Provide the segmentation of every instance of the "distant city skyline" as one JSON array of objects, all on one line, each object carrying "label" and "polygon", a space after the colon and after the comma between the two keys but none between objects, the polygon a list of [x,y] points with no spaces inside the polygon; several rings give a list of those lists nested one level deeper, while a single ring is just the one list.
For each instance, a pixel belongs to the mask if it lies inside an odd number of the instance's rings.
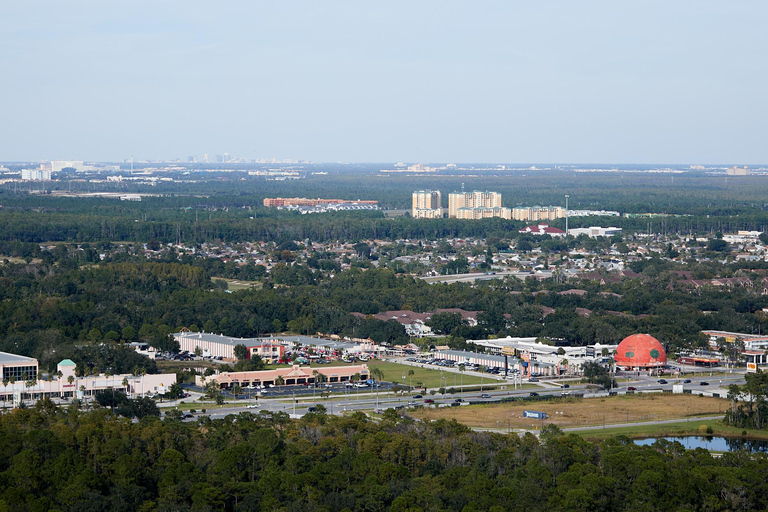
[{"label": "distant city skyline", "polygon": [[703,164],[758,165],[768,163],[765,121],[768,109],[763,87],[768,80],[768,40],[763,36],[768,4],[758,0],[729,3],[706,0],[605,2],[597,0],[536,2],[492,1],[469,3],[436,0],[374,4],[347,1],[270,3],[236,1],[219,4],[197,1],[111,3],[43,0],[34,3],[7,2],[0,6],[0,59],[3,63],[0,161],[82,160],[87,161],[182,161],[227,154],[246,160],[303,160],[317,162],[561,162],[607,164]]}]

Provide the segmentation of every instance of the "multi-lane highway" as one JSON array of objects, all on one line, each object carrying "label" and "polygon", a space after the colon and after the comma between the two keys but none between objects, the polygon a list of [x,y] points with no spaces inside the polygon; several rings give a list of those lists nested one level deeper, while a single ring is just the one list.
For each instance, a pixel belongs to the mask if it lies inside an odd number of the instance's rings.
[{"label": "multi-lane highway", "polygon": [[[247,399],[236,405],[200,405],[201,409],[206,407],[206,417],[219,418],[243,412],[284,412],[294,417],[302,416],[312,407],[320,404],[324,406],[328,414],[340,415],[350,411],[368,411],[421,406],[434,407],[461,406],[471,403],[492,403],[507,398],[535,398],[530,395],[535,394],[540,398],[568,396],[588,396],[596,391],[574,381],[542,381],[538,389],[511,389],[487,391],[482,393],[476,391],[444,395],[411,393],[402,395],[394,395],[389,392],[377,392],[375,388],[350,389],[345,393],[323,398],[303,392],[294,397],[289,386],[271,393],[272,398]],[[672,390],[673,385],[682,384],[685,389],[694,392],[717,393],[725,397],[728,385],[745,383],[743,372],[720,376],[705,375],[675,379],[661,379],[644,375],[626,376],[633,379],[610,391],[621,394],[631,392],[651,392],[655,390]],[[335,393],[341,393],[344,389],[336,389]],[[170,408],[176,404],[167,404]],[[568,388],[562,387],[567,382]]]}]

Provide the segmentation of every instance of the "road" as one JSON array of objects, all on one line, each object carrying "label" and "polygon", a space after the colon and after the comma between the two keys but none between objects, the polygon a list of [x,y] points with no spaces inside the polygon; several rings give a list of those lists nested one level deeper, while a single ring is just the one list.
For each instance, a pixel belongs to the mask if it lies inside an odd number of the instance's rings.
[{"label": "road", "polygon": [[436,276],[420,277],[425,281],[431,284],[437,283],[474,282],[480,280],[501,279],[508,276],[513,276],[523,280],[533,275],[531,272],[525,271],[496,271],[498,272],[482,273],[476,273],[458,274],[442,276]]},{"label": "road", "polygon": [[[206,415],[212,418],[222,418],[230,414],[265,411],[273,412],[284,412],[294,417],[300,417],[308,412],[309,407],[320,404],[325,406],[328,414],[341,415],[350,411],[362,411],[383,410],[389,408],[406,408],[419,406],[444,407],[454,404],[459,397],[467,403],[495,403],[504,398],[516,398],[531,397],[532,392],[538,394],[540,398],[563,396],[588,395],[593,392],[583,384],[569,384],[568,388],[561,388],[559,382],[550,380],[537,383],[546,386],[535,391],[510,389],[488,391],[482,394],[476,391],[468,392],[460,392],[452,395],[426,394],[418,398],[416,393],[395,396],[390,393],[377,392],[371,388],[356,388],[342,395],[334,395],[329,398],[313,397],[306,393],[293,397],[290,387],[274,392],[271,398],[245,399],[242,403],[258,404],[256,408],[248,409],[243,406],[200,404],[200,408],[206,408]],[[727,386],[733,383],[744,384],[744,375],[735,373],[729,376],[719,377],[700,376],[690,378],[691,382],[683,385],[685,389],[695,392],[717,392],[724,396],[727,392]],[[633,387],[638,392],[670,391],[675,383],[683,383],[683,379],[667,379],[667,384],[659,384],[658,378],[642,375],[632,381],[624,383],[613,391],[619,394],[628,393],[628,387]],[[186,399],[188,403],[196,403],[195,396]],[[165,407],[174,407],[175,403],[168,403]],[[700,382],[708,382],[708,386],[702,386]],[[610,426],[627,426],[632,424],[622,424]],[[435,403],[424,403],[432,399]]]}]

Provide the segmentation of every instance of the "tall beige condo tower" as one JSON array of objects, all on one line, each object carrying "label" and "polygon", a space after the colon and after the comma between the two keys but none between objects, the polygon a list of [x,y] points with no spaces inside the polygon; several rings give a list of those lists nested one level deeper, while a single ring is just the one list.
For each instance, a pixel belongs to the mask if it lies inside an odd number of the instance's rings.
[{"label": "tall beige condo tower", "polygon": [[438,218],[442,217],[441,195],[440,191],[424,190],[412,192],[412,218]]},{"label": "tall beige condo tower", "polygon": [[502,200],[500,193],[487,191],[474,191],[472,192],[453,192],[449,194],[449,217],[457,219],[459,212],[457,211],[461,208],[501,208]]}]

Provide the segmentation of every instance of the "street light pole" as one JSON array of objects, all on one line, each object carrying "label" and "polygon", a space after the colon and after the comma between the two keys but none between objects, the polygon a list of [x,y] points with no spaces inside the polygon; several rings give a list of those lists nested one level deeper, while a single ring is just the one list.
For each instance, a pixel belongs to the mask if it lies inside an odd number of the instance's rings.
[{"label": "street light pole", "polygon": [[566,233],[565,234],[567,240],[568,232],[568,202],[569,196],[567,193],[565,196],[566,207],[565,205],[565,224],[566,230],[565,228]]}]

